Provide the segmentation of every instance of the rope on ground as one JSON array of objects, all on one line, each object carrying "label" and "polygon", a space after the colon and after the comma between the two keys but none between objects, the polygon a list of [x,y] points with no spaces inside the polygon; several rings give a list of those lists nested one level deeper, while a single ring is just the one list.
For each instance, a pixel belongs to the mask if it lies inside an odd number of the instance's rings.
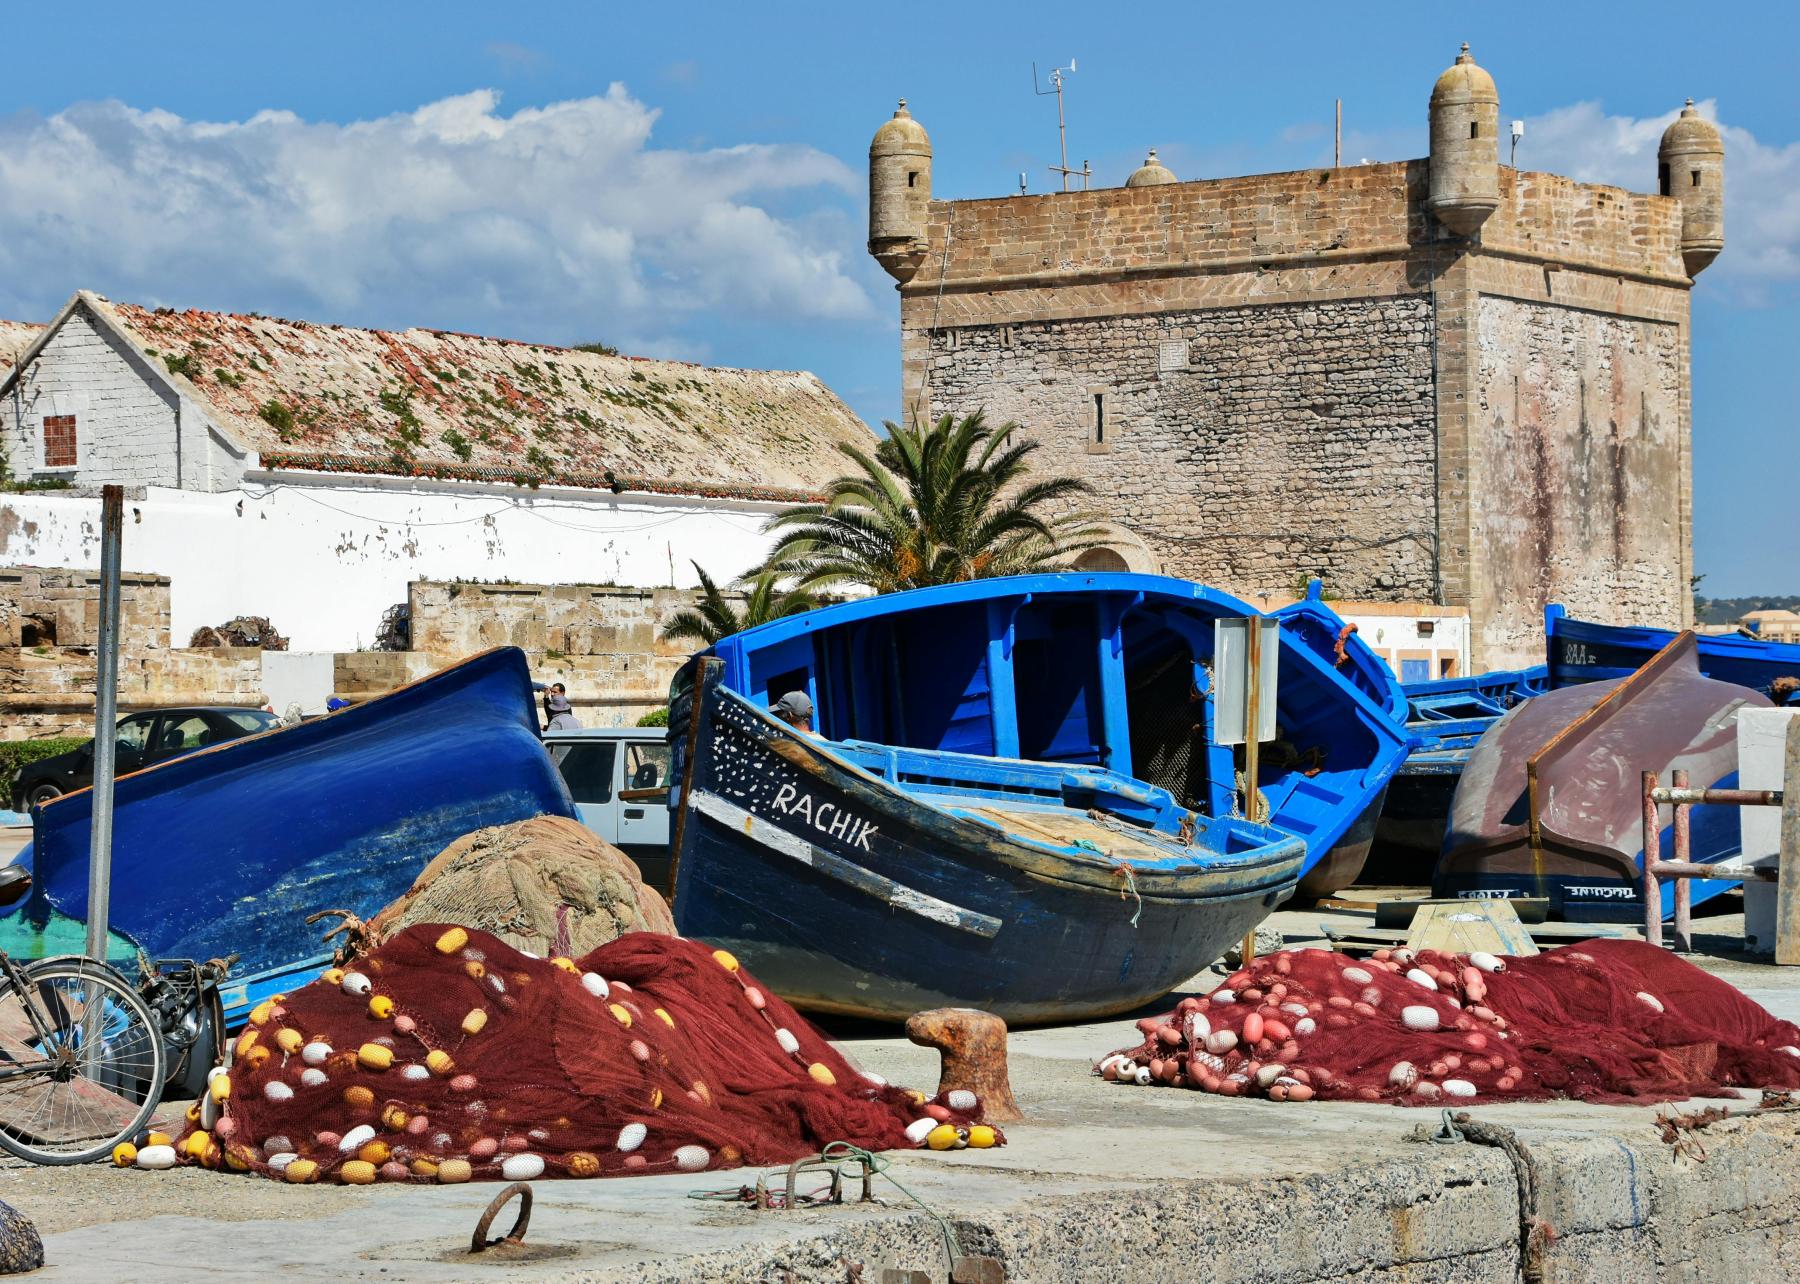
[{"label": "rope on ground", "polygon": [[1465,1142],[1502,1149],[1514,1168],[1519,1198],[1519,1248],[1521,1277],[1529,1284],[1540,1284],[1544,1278],[1542,1256],[1545,1246],[1555,1238],[1554,1228],[1537,1214],[1537,1193],[1535,1168],[1527,1152],[1511,1128],[1474,1121],[1468,1113],[1442,1109],[1438,1131],[1430,1132],[1427,1126],[1419,1126],[1410,1135],[1412,1139],[1442,1144]]}]

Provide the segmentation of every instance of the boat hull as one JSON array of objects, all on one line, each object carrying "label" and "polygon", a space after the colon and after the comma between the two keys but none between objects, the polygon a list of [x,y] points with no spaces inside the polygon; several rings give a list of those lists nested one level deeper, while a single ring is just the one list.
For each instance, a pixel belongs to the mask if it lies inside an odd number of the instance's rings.
[{"label": "boat hull", "polygon": [[[1553,912],[1575,921],[1642,920],[1642,774],[1653,770],[1665,784],[1680,769],[1695,788],[1731,787],[1737,780],[1736,710],[1768,703],[1754,691],[1701,676],[1691,634],[1685,634],[1628,678],[1561,689],[1536,697],[1503,717],[1472,751],[1455,795],[1451,823],[1433,880],[1433,893],[1441,897],[1545,897]],[[1740,850],[1737,809],[1699,806],[1691,811],[1691,861],[1710,864]],[[1688,883],[1695,905],[1733,885],[1729,879],[1702,879]],[[1665,855],[1672,849],[1672,817],[1666,807],[1661,841]],[[1673,910],[1673,884],[1663,887],[1663,916]]]},{"label": "boat hull", "polygon": [[[420,869],[453,840],[473,830],[544,814],[575,815],[569,794],[539,739],[526,659],[518,649],[501,647],[326,718],[249,737],[123,776],[115,784],[111,926],[153,956],[203,959],[237,953],[236,982],[227,987],[228,1017],[309,973],[324,951],[318,927],[304,924],[309,913],[340,908],[367,918],[406,890]],[[0,934],[0,943],[60,916],[85,920],[92,793],[86,789],[41,806],[35,814],[33,894]]]},{"label": "boat hull", "polygon": [[1506,711],[1546,690],[1548,672],[1544,665],[1521,671],[1496,671],[1465,678],[1440,679],[1406,685],[1408,731],[1415,743],[1389,787],[1376,833],[1376,859],[1384,877],[1407,883],[1428,881],[1443,845],[1458,781],[1475,745]]},{"label": "boat hull", "polygon": [[1168,992],[1212,962],[1292,892],[1304,853],[1301,841],[1269,831],[1255,852],[1121,875],[1104,857],[1076,861],[912,796],[834,755],[830,746],[792,732],[719,684],[715,664],[701,668],[699,721],[691,723],[692,699],[677,702],[670,729],[682,762],[674,913],[681,932],[727,947],[781,996],[807,1010],[894,1021],[936,1006],[975,1006],[1015,1023],[1079,1020],[1129,1011]]},{"label": "boat hull", "polygon": [[[1545,613],[1547,655],[1552,683],[1556,687],[1626,677],[1676,638],[1675,631],[1637,626],[1612,626],[1574,619],[1560,605],[1552,604]],[[1748,688],[1768,697],[1777,678],[1800,678],[1800,644],[1775,642],[1742,635],[1703,635],[1696,639],[1698,671],[1708,678]]]}]

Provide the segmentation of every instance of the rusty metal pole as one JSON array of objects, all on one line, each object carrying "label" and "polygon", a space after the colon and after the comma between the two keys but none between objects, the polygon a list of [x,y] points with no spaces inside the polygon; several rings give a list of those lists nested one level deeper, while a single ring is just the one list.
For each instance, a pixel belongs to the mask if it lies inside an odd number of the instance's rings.
[{"label": "rusty metal pole", "polygon": [[102,491],[102,512],[99,623],[96,657],[96,703],[90,836],[90,870],[87,912],[87,955],[104,963],[109,939],[110,887],[117,711],[117,685],[121,598],[121,556],[123,517],[123,487],[109,484]]},{"label": "rusty metal pole", "polygon": [[[1673,950],[1678,953],[1691,953],[1691,880],[1677,876],[1673,886],[1674,911]],[[1677,802],[1673,808],[1673,858],[1676,862],[1689,863],[1691,859],[1691,804]],[[1689,782],[1687,770],[1675,770],[1672,774],[1672,785],[1677,789],[1687,789]]]},{"label": "rusty metal pole", "polygon": [[1662,932],[1660,886],[1655,870],[1660,858],[1660,814],[1654,795],[1658,782],[1658,773],[1646,770],[1642,775],[1643,853],[1642,895],[1645,908],[1644,934],[1647,943],[1658,947],[1662,946]]},{"label": "rusty metal pole", "polygon": [[1800,965],[1800,716],[1789,720],[1786,729],[1782,809],[1780,826],[1779,869],[1777,885],[1776,940],[1775,959],[1779,965]]},{"label": "rusty metal pole", "polygon": [[[1259,724],[1260,720],[1261,615],[1253,614],[1246,621],[1245,644],[1245,813],[1252,822],[1259,823],[1265,821],[1258,782],[1260,762]],[[1244,935],[1241,950],[1241,966],[1248,966],[1255,956],[1255,926]]]}]

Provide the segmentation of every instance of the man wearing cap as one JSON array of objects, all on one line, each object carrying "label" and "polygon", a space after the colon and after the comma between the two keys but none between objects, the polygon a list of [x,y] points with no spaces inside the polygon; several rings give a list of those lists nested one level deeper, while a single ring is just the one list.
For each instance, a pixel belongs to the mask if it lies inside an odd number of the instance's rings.
[{"label": "man wearing cap", "polygon": [[809,696],[803,691],[795,690],[784,695],[770,708],[773,714],[799,731],[813,734],[814,706]]}]

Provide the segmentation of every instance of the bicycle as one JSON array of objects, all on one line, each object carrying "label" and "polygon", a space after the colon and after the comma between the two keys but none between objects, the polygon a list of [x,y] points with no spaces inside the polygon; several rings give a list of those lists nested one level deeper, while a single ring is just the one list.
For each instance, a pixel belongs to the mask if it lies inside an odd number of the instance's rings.
[{"label": "bicycle", "polygon": [[[136,987],[111,965],[78,956],[47,958],[22,965],[0,950],[0,1148],[34,1164],[73,1165],[107,1157],[117,1143],[136,1137],[161,1102],[168,1067],[163,1027]],[[30,874],[19,866],[0,867],[0,908],[18,902],[30,887]]]}]

